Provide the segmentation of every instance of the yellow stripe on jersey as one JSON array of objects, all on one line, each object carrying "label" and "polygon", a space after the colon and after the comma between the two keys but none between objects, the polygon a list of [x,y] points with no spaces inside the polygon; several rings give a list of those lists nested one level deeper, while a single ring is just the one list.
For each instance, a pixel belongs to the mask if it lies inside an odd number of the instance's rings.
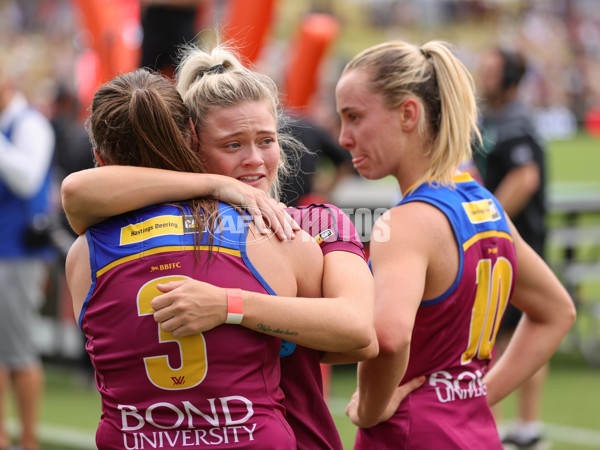
[{"label": "yellow stripe on jersey", "polygon": [[480,240],[491,237],[495,237],[507,239],[513,242],[512,236],[508,233],[495,230],[488,231],[476,234],[464,243],[463,244],[463,250],[466,251],[470,246],[474,244]]},{"label": "yellow stripe on jersey", "polygon": [[456,183],[460,183],[473,181],[473,179],[471,175],[467,172],[464,172],[453,176],[453,181]]},{"label": "yellow stripe on jersey", "polygon": [[204,245],[199,247],[191,246],[167,246],[159,247],[127,256],[116,260],[100,269],[95,273],[97,277],[102,275],[111,269],[121,264],[147,256],[170,252],[185,251],[189,251],[197,249],[203,251],[211,251],[228,254],[237,257],[241,257],[241,251],[217,246],[208,246]]},{"label": "yellow stripe on jersey", "polygon": [[[467,182],[474,181],[471,175],[467,172],[463,172],[453,176],[452,183],[462,183]],[[413,190],[417,189],[420,185],[425,183],[432,182],[434,178],[429,178],[429,179],[420,183],[421,184],[414,183],[407,188],[405,196],[407,196],[411,194]]]}]

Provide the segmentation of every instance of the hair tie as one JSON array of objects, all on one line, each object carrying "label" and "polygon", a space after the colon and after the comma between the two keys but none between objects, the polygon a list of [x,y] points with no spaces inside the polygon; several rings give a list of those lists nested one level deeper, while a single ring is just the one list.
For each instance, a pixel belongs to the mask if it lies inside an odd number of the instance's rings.
[{"label": "hair tie", "polygon": [[206,69],[205,74],[221,74],[225,72],[226,70],[223,64],[218,64],[211,67],[207,70]]}]

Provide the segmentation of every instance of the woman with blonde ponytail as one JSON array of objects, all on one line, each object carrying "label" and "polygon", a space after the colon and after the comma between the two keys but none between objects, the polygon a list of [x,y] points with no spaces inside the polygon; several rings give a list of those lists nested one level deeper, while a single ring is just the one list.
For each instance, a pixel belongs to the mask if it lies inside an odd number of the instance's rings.
[{"label": "woman with blonde ponytail", "polygon": [[[368,180],[390,176],[396,177],[404,198],[374,225],[370,247],[371,263],[376,289],[375,324],[380,351],[378,357],[358,364],[358,388],[346,411],[359,429],[354,449],[503,449],[489,406],[507,395],[548,360],[575,321],[575,311],[570,297],[544,261],[523,241],[494,196],[465,173],[459,173],[459,165],[469,157],[472,139],[479,139],[473,83],[470,74],[445,43],[433,41],[419,47],[400,41],[381,44],[361,52],[347,64],[337,85],[336,98],[342,125],[339,143],[351,152],[355,169]],[[509,301],[524,312],[519,328],[504,355],[489,369],[497,330]],[[420,376],[423,385],[410,393],[400,384]]]}]

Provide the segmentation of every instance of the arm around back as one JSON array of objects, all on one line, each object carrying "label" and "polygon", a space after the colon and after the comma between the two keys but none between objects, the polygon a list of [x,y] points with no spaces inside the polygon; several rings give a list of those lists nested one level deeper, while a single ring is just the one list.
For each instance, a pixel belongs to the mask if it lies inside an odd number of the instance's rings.
[{"label": "arm around back", "polygon": [[325,255],[324,260],[323,289],[324,301],[330,303],[333,307],[332,311],[339,327],[340,336],[345,336],[349,345],[360,346],[358,350],[348,352],[326,353],[321,362],[335,364],[357,362],[375,357],[378,352],[378,345],[374,325],[374,306],[375,290],[373,277],[367,264],[361,257],[353,253],[342,251],[333,251]]},{"label": "arm around back", "polygon": [[294,235],[292,229],[298,230],[297,225],[281,207],[264,192],[227,176],[213,174],[180,172],[143,167],[108,165],[69,174],[63,181],[61,191],[63,208],[71,226],[76,233],[81,234],[88,228],[110,217],[155,204],[204,197],[212,197],[227,203],[247,207],[259,229],[266,233],[265,222],[272,228],[280,240]]},{"label": "arm around back", "polygon": [[151,205],[176,200],[183,200],[210,194],[209,188],[210,176],[201,178],[200,181],[206,179],[207,183],[199,182],[196,174],[139,167],[110,165],[72,173],[63,180],[61,188],[62,204],[70,224],[76,233],[81,234],[88,228],[110,217]]},{"label": "arm around back", "polygon": [[[360,352],[352,358],[363,359],[374,356],[377,350],[373,330],[373,280],[363,259],[347,252],[332,252],[327,254],[323,262],[319,263],[322,254],[314,239],[302,231],[295,240],[281,243],[286,249],[293,272],[298,276],[296,296],[291,293],[285,293],[280,289],[277,296],[273,296],[249,291],[243,291],[244,317],[241,325],[250,329],[279,337],[306,347],[329,352]],[[184,283],[171,283],[160,288],[165,294],[154,299],[152,305],[156,311],[155,320],[160,323],[164,330],[173,332],[176,337],[186,336],[208,330],[223,323],[227,306],[225,289],[196,281],[191,281]],[[276,273],[273,288],[281,281]],[[310,257],[303,252],[308,249]],[[323,284],[323,294],[319,293]],[[343,276],[335,272],[343,272]]]}]

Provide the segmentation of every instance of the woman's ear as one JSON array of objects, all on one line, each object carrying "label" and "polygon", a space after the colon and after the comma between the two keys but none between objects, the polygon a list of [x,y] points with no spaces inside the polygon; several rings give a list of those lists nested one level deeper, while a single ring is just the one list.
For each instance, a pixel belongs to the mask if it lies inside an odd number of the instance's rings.
[{"label": "woman's ear", "polygon": [[403,101],[399,108],[400,118],[403,131],[408,132],[412,131],[418,124],[421,111],[421,107],[419,102],[414,98],[410,97]]},{"label": "woman's ear", "polygon": [[102,158],[100,156],[96,148],[93,149],[93,154],[95,159],[98,166],[102,166],[106,165]]}]

